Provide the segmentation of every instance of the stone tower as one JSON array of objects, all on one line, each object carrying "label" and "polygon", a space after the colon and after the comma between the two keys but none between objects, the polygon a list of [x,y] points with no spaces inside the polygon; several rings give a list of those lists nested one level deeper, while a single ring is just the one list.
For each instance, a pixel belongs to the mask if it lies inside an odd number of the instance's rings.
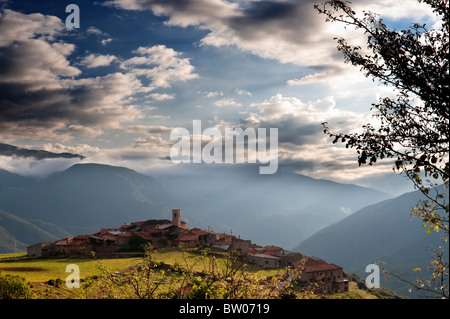
[{"label": "stone tower", "polygon": [[172,209],[172,221],[173,225],[180,227],[181,227],[181,214],[180,209]]}]

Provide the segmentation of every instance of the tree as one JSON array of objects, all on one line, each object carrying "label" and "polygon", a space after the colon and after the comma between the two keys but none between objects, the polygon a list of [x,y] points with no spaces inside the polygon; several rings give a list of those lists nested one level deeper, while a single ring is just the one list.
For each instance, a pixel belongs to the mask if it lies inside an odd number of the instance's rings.
[{"label": "tree", "polygon": [[[377,15],[371,12],[364,12],[360,19],[347,1],[331,0],[314,7],[321,14],[326,15],[326,21],[339,22],[362,31],[367,38],[366,47],[350,45],[344,38],[336,38],[339,51],[343,53],[345,62],[359,67],[366,76],[394,88],[396,93],[396,98],[386,97],[380,98],[378,103],[372,104],[378,124],[365,124],[362,133],[335,133],[330,131],[327,121],[323,123],[324,133],[334,138],[333,143],[342,142],[348,148],[356,148],[359,165],[372,165],[379,160],[393,159],[393,170],[406,175],[425,196],[428,200],[421,201],[412,209],[411,214],[420,217],[429,231],[442,231],[444,243],[448,240],[449,205],[448,200],[449,170],[449,66],[448,62],[449,46],[449,31],[448,0],[418,0],[429,5],[440,20],[440,26],[434,29],[429,29],[426,24],[413,23],[408,30],[390,30]],[[433,274],[429,280],[419,282],[415,287],[419,289],[429,290],[441,297],[448,298],[448,259],[443,261],[441,252],[437,252],[438,257],[433,260]]]},{"label": "tree", "polygon": [[132,236],[131,236],[128,244],[131,251],[139,251],[144,252],[149,242],[149,240],[138,234],[134,233],[133,234]]},{"label": "tree", "polygon": [[79,297],[86,297],[88,288],[91,295],[98,298],[119,299],[273,299],[289,297],[304,298],[315,298],[316,295],[309,286],[301,290],[294,284],[300,279],[302,268],[287,268],[269,276],[255,272],[254,266],[246,264],[240,255],[234,252],[222,253],[207,249],[200,251],[193,251],[188,255],[188,251],[182,248],[180,252],[181,260],[175,259],[173,264],[167,264],[155,261],[152,246],[147,246],[145,256],[142,263],[118,274],[104,266],[100,265],[101,275],[96,279],[85,283],[80,292]]}]

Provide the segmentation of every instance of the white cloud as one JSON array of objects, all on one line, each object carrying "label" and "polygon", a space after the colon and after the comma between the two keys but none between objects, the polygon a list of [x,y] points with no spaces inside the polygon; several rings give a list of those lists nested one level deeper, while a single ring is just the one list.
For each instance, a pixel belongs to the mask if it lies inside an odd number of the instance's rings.
[{"label": "white cloud", "polygon": [[[336,108],[336,102],[332,96],[314,101],[304,102],[297,98],[293,97],[285,97],[279,93],[269,99],[261,103],[254,103],[250,105],[251,112],[243,122],[247,126],[271,127],[278,128],[280,144],[287,143],[291,146],[308,144],[318,146],[324,142],[322,122],[329,122],[332,129],[349,131],[352,132],[360,128],[363,123],[365,123],[370,116],[370,112],[362,115],[358,113],[343,110]],[[324,145],[330,145],[328,141]]]},{"label": "white cloud", "polygon": [[95,54],[91,53],[83,59],[80,63],[80,64],[85,66],[88,68],[94,68],[104,66],[108,66],[114,61],[118,58],[117,57],[113,55],[108,54],[106,55]]},{"label": "white cloud", "polygon": [[175,99],[175,96],[172,94],[168,94],[164,93],[164,94],[157,93],[153,93],[148,96],[149,97],[153,99],[158,101],[171,100]]},{"label": "white cloud", "polygon": [[325,41],[332,39],[331,35],[322,33],[323,17],[319,16],[313,8],[313,2],[287,1],[260,2],[256,1],[247,2],[245,6],[240,7],[238,3],[234,3],[218,0],[185,1],[181,7],[177,0],[164,1],[116,0],[109,3],[128,10],[152,10],[154,14],[168,16],[167,25],[186,27],[191,25],[211,31],[201,40],[201,45],[222,46],[234,45],[244,51],[249,52],[264,58],[275,59],[284,63],[293,63],[301,65],[312,65],[328,63],[334,60],[330,55],[331,50],[336,48],[332,41]]},{"label": "white cloud", "polygon": [[388,18],[396,20],[403,19],[407,18],[413,22],[423,21],[425,19],[436,20],[436,16],[432,11],[430,6],[424,2],[420,2],[416,0],[401,0],[403,1],[395,0],[382,0],[375,3],[372,1],[360,1],[355,4],[355,9],[362,10],[370,11],[379,14],[383,18]]},{"label": "white cloud", "polygon": [[[201,45],[221,47],[232,46],[266,59],[274,59],[280,62],[312,67],[323,66],[326,70],[288,81],[288,85],[296,85],[316,83],[335,84],[333,88],[336,93],[344,91],[337,84],[351,86],[358,85],[360,81],[355,73],[360,72],[351,66],[345,66],[341,54],[337,51],[334,36],[348,38],[353,45],[366,43],[363,33],[352,28],[347,28],[341,23],[325,22],[325,16],[318,13],[313,7],[317,1],[310,0],[300,1],[289,0],[279,1],[246,1],[230,2],[223,0],[184,0],[181,6],[178,0],[114,0],[107,3],[127,10],[151,10],[154,14],[169,17],[165,25],[185,27],[193,26],[210,31],[201,41]],[[383,0],[375,3],[371,0],[354,0],[350,5],[361,15],[364,9],[380,13],[382,17],[398,20],[405,18],[422,21],[426,20],[437,21],[428,5],[412,0],[401,1],[393,0]]]},{"label": "white cloud", "polygon": [[278,128],[279,152],[279,163],[293,165],[299,173],[320,178],[330,179],[343,182],[350,182],[358,178],[385,173],[392,170],[392,162],[385,161],[374,166],[362,169],[357,165],[357,155],[355,149],[348,149],[342,144],[332,144],[332,139],[323,133],[323,127],[321,123],[328,122],[331,130],[337,132],[349,133],[360,132],[362,125],[373,121],[371,111],[362,114],[345,110],[338,107],[333,96],[329,96],[318,100],[305,102],[295,97],[287,97],[280,94],[276,94],[264,102],[251,104],[249,115],[240,123],[246,127]]},{"label": "white cloud", "polygon": [[[54,140],[65,142],[77,137],[96,138],[111,130],[122,131],[126,128],[131,130],[129,124],[146,117],[140,108],[133,104],[136,100],[136,94],[148,92],[161,87],[167,88],[179,81],[187,81],[198,77],[188,58],[183,58],[181,53],[162,45],[150,47],[140,47],[133,52],[136,56],[119,63],[123,71],[95,77],[83,77],[81,70],[71,64],[70,58],[76,48],[74,44],[59,42],[58,38],[66,29],[60,18],[38,14],[23,14],[6,9],[0,17],[0,106],[0,131],[6,140],[24,138],[49,141]],[[105,55],[92,53],[84,57],[79,64],[89,68],[107,66],[120,59],[110,54]],[[166,100],[175,98],[173,94],[155,93],[149,96],[156,100]],[[88,29],[88,33],[98,35],[101,31],[93,27]],[[150,85],[143,85],[145,78],[150,80]]]},{"label": "white cloud", "polygon": [[242,104],[238,102],[237,102],[232,98],[225,98],[218,100],[215,102],[214,103],[215,106],[220,107],[224,107],[229,106],[238,107],[242,106]]},{"label": "white cloud", "polygon": [[[120,128],[123,122],[130,122],[142,117],[141,113],[135,106],[128,104],[128,97],[144,89],[141,82],[131,73],[113,73],[101,77],[89,78],[82,78],[81,70],[71,65],[69,57],[75,50],[74,44],[57,42],[57,37],[63,33],[62,22],[56,17],[33,14],[28,15],[6,10],[0,18],[0,85],[0,132],[7,137],[67,141],[78,135],[86,137],[96,137],[102,134],[104,130]],[[103,65],[115,59],[113,56],[96,56],[92,55],[85,60],[88,66]]]},{"label": "white cloud", "polygon": [[181,58],[182,53],[176,51],[163,45],[157,45],[150,47],[140,47],[136,50],[132,52],[139,55],[137,56],[121,62],[121,67],[129,72],[134,74],[137,76],[144,76],[150,80],[149,90],[157,88],[169,88],[174,83],[180,81],[182,82],[198,78],[198,74],[194,73],[194,68],[190,63],[189,58]]},{"label": "white cloud", "polygon": [[219,96],[223,96],[223,92],[222,91],[218,92],[220,91],[209,91],[211,92],[206,92],[204,95],[205,98],[213,98]]},{"label": "white cloud", "polygon": [[239,95],[245,95],[252,96],[252,93],[248,91],[240,89],[236,89],[236,93]]},{"label": "white cloud", "polygon": [[102,45],[105,46],[113,40],[112,38],[108,38],[106,39],[102,39],[101,42]]},{"label": "white cloud", "polygon": [[5,9],[3,14],[0,12],[0,47],[6,47],[14,42],[32,39],[39,35],[39,39],[53,39],[55,36],[60,34],[65,28],[65,26],[60,19],[54,16],[48,16],[37,13],[27,15],[9,9]]},{"label": "white cloud", "polygon": [[80,162],[80,158],[73,158],[69,159],[63,158],[45,159],[37,160],[34,158],[29,157],[25,158],[21,157],[0,156],[0,168],[8,171],[14,173],[24,176],[39,177],[46,177],[56,172],[60,172],[65,170],[76,163]]},{"label": "white cloud", "polygon": [[102,35],[104,33],[101,30],[93,26],[91,26],[87,28],[87,33],[92,34],[98,35]]},{"label": "white cloud", "polygon": [[26,84],[29,90],[35,91],[44,88],[60,88],[61,84],[59,80],[62,77],[71,77],[79,75],[81,71],[75,67],[71,66],[66,57],[73,52],[75,46],[71,44],[49,43],[41,39],[24,39],[14,44],[0,48],[3,54],[0,57],[0,63],[5,66],[1,72],[0,83],[19,83]]},{"label": "white cloud", "polygon": [[89,156],[96,153],[100,151],[99,147],[94,147],[87,144],[79,144],[74,146],[61,144],[61,143],[46,143],[37,148],[39,149],[55,153],[62,153],[66,152],[85,156]]}]

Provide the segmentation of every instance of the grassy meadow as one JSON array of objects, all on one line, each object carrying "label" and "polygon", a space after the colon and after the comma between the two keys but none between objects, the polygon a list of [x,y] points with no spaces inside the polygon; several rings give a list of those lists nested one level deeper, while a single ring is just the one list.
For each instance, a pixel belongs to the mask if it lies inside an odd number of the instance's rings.
[{"label": "grassy meadow", "polygon": [[32,283],[39,282],[46,282],[52,279],[60,278],[64,280],[69,275],[66,271],[66,267],[71,264],[77,264],[80,270],[80,277],[83,278],[95,276],[101,274],[97,266],[101,263],[106,266],[115,271],[122,271],[129,267],[137,264],[141,262],[143,258],[125,258],[99,259],[61,258],[63,259],[36,259],[20,261],[4,262],[0,262],[0,270],[3,274],[18,275],[24,277],[27,281]]},{"label": "grassy meadow", "polygon": [[[40,296],[44,295],[48,298],[70,298],[74,292],[66,288],[64,284],[57,288],[48,286],[48,282],[59,278],[64,282],[70,272],[66,272],[66,267],[71,264],[76,264],[79,268],[81,280],[91,277],[97,276],[101,274],[100,265],[105,266],[112,271],[125,272],[130,268],[143,262],[143,257],[135,257],[129,258],[125,257],[113,258],[47,258],[25,259],[20,258],[26,256],[26,253],[0,254],[0,273],[3,275],[17,275],[24,278],[26,282],[29,282]],[[152,252],[152,259],[157,262],[161,262],[172,265],[177,264],[190,268],[195,271],[200,271],[208,267],[208,259],[202,259],[203,250],[191,249],[181,250],[177,248],[168,248]],[[253,265],[247,265],[247,269],[263,277],[272,275],[282,271],[285,269],[260,269]],[[222,265],[220,258],[219,259],[219,265]]]},{"label": "grassy meadow", "polygon": [[[71,264],[76,264],[79,268],[81,280],[101,275],[100,265],[105,266],[112,272],[125,272],[132,267],[142,263],[144,257],[100,258],[53,258],[21,259],[27,254],[21,253],[16,255],[17,260],[14,260],[15,254],[6,254],[0,255],[0,274],[5,275],[18,275],[24,278],[26,282],[30,283],[33,291],[38,299],[53,299],[86,298],[87,296],[80,295],[81,291],[78,289],[70,289],[66,287],[64,283],[66,278],[71,272],[66,272],[66,267]],[[196,249],[190,249],[168,248],[152,252],[152,259],[156,262],[168,264],[173,266],[177,264],[196,271],[208,270],[210,258],[202,258],[204,251]],[[358,289],[355,283],[350,282],[349,292],[326,296],[326,298],[339,299],[367,299],[378,298],[369,292]],[[246,270],[253,273],[262,279],[281,273],[285,270],[284,268],[274,269],[261,269],[256,266],[251,264],[246,264]],[[216,254],[219,267],[226,267],[224,259],[220,258],[221,253]],[[55,282],[59,278],[60,285],[49,284],[51,281]]]}]

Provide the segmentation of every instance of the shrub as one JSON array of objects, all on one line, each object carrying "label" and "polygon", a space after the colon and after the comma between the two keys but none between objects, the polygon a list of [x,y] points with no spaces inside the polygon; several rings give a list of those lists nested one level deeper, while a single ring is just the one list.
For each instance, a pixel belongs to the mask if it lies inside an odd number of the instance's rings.
[{"label": "shrub", "polygon": [[26,283],[24,278],[16,275],[16,276],[7,275],[3,276],[0,272],[0,299],[30,299],[34,296],[30,288]]},{"label": "shrub", "polygon": [[63,280],[61,278],[57,278],[55,281],[55,287],[59,287],[63,284]]}]

